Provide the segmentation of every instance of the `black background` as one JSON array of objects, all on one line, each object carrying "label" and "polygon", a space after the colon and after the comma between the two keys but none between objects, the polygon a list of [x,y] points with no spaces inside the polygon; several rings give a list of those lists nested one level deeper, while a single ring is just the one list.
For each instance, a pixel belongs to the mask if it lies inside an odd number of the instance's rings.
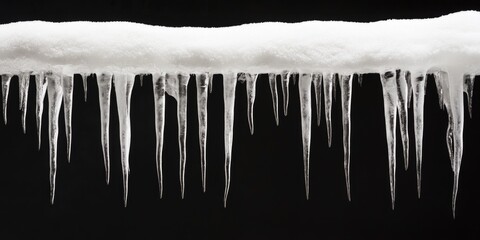
[{"label": "black background", "polygon": [[[136,83],[132,97],[132,132],[130,190],[127,209],[123,207],[116,101],[112,95],[111,130],[111,145],[112,173],[110,186],[105,185],[100,138],[98,91],[94,78],[89,78],[88,102],[84,103],[80,76],[75,76],[72,155],[71,163],[67,164],[63,119],[60,126],[56,199],[54,206],[49,204],[47,113],[43,116],[43,146],[38,152],[34,112],[35,86],[32,80],[29,93],[26,136],[22,133],[18,108],[18,84],[16,76],[11,84],[7,126],[0,126],[1,165],[0,172],[0,238],[100,238],[225,239],[324,238],[328,239],[359,238],[404,238],[463,237],[474,239],[480,236],[479,206],[476,197],[480,192],[478,176],[480,151],[476,149],[480,128],[476,122],[480,116],[480,95],[475,92],[473,119],[465,118],[464,153],[457,206],[457,220],[452,219],[451,194],[453,179],[445,143],[446,113],[439,109],[433,79],[429,75],[425,108],[424,153],[422,198],[417,200],[414,161],[413,129],[410,125],[410,168],[404,172],[401,151],[401,142],[397,141],[397,200],[394,212],[390,207],[382,93],[378,75],[371,74],[364,77],[363,87],[353,83],[351,158],[352,203],[347,200],[344,183],[340,97],[339,92],[333,108],[333,147],[328,149],[323,113],[320,128],[314,125],[312,133],[310,200],[305,200],[297,85],[291,85],[289,115],[280,119],[280,126],[275,126],[267,76],[261,75],[257,84],[257,96],[255,108],[255,135],[250,135],[247,122],[245,84],[238,84],[236,94],[232,181],[227,209],[223,209],[223,98],[221,76],[215,75],[213,93],[209,96],[208,155],[208,184],[206,193],[201,192],[195,82],[189,83],[186,192],[186,198],[181,201],[178,177],[178,150],[175,100],[167,98],[164,152],[164,199],[159,200],[155,168],[155,139],[152,85],[148,77],[143,87]],[[434,17],[456,11],[480,8],[474,1],[407,1],[349,2],[341,0],[332,2],[278,1],[134,1],[1,1],[0,23],[24,20],[68,21],[73,20],[122,20],[169,26],[226,26],[250,22],[271,21],[335,20],[370,21],[392,18],[415,18]],[[413,123],[413,115],[410,109],[409,124]]]}]

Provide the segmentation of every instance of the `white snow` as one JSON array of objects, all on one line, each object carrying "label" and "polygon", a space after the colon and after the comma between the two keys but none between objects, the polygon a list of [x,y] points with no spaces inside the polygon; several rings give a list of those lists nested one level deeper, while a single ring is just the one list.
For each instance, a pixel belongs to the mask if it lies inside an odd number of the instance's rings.
[{"label": "white snow", "polygon": [[272,72],[279,73],[283,70],[291,70],[303,72],[337,72],[347,74],[355,72],[381,72],[387,69],[399,68],[407,70],[417,70],[442,69],[448,71],[453,69],[461,72],[480,73],[480,11],[464,11],[432,19],[414,20],[390,20],[368,23],[361,23],[330,21],[325,22],[315,21],[296,23],[259,23],[220,28],[193,28],[189,27],[173,28],[125,22],[73,22],[55,23],[38,21],[20,22],[0,25],[0,73],[16,73],[26,71],[42,71],[51,70],[65,74],[89,72],[119,72],[132,73],[181,71],[190,73],[201,72],[240,72],[259,73]]}]

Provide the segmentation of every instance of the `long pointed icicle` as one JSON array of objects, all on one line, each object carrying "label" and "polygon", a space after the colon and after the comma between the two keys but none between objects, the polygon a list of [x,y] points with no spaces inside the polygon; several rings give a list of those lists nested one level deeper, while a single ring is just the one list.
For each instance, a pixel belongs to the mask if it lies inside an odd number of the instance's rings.
[{"label": "long pointed icicle", "polygon": [[190,75],[185,73],[180,73],[176,74],[166,74],[166,89],[167,93],[174,97],[177,102],[177,115],[178,131],[179,153],[179,177],[180,181],[181,195],[182,199],[184,198],[185,186],[185,180],[186,158],[186,146],[187,124],[187,100],[188,84]]},{"label": "long pointed icicle", "polygon": [[423,140],[424,118],[424,106],[426,75],[422,72],[412,72],[411,77],[411,81],[414,94],[413,93],[414,121],[415,142],[416,154],[416,165],[417,187],[417,193],[419,199],[421,195],[421,180],[422,168]]},{"label": "long pointed icicle", "polygon": [[1,81],[2,86],[2,90],[3,108],[3,115],[4,123],[6,126],[7,122],[7,113],[8,99],[10,83],[12,76],[11,74],[2,74],[1,77],[2,83]]},{"label": "long pointed icicle", "polygon": [[408,99],[409,95],[407,82],[405,76],[405,72],[401,70],[396,70],[396,75],[398,103],[398,109],[397,107],[400,123],[401,137],[402,141],[404,161],[405,170],[409,169],[408,168],[409,158],[409,147],[408,124]]},{"label": "long pointed icicle", "polygon": [[163,196],[163,165],[162,161],[163,157],[164,128],[165,116],[165,98],[166,78],[165,73],[155,73],[152,75],[154,99],[155,117],[156,141],[156,161],[157,177],[159,188],[159,195],[161,199]]},{"label": "long pointed icicle", "polygon": [[281,82],[282,90],[283,102],[284,116],[287,116],[288,112],[289,98],[289,84],[290,72],[288,71],[283,71],[281,74]]},{"label": "long pointed icicle", "polygon": [[196,74],[197,98],[197,110],[198,114],[199,136],[199,141],[201,166],[202,184],[203,192],[207,191],[206,190],[206,171],[207,163],[206,159],[207,129],[207,121],[208,113],[207,109],[209,85],[211,79],[208,73]]},{"label": "long pointed icicle", "polygon": [[70,161],[71,150],[72,130],[71,122],[72,120],[73,96],[73,76],[63,76],[62,86],[63,90],[63,100],[65,125],[65,129],[67,145],[67,159],[69,163]]},{"label": "long pointed icicle", "polygon": [[452,204],[453,218],[455,218],[456,206],[456,200],[458,191],[461,162],[463,154],[463,138],[464,116],[463,86],[463,84],[457,84],[459,80],[463,80],[463,74],[455,72],[449,72],[447,76],[449,77],[448,95],[452,121],[453,155],[453,164],[454,180],[452,198]]},{"label": "long pointed icicle", "polygon": [[327,73],[323,78],[324,101],[324,106],[326,123],[328,142],[328,146],[331,147],[332,135],[331,113],[332,105],[332,82],[335,74]]},{"label": "long pointed icicle", "polygon": [[313,75],[313,82],[315,93],[316,106],[317,120],[317,126],[320,126],[321,118],[321,105],[322,91],[321,84],[323,77],[324,76],[320,73],[319,75],[318,73]]},{"label": "long pointed icicle", "polygon": [[22,72],[19,76],[19,86],[20,108],[22,116],[21,121],[24,134],[26,133],[26,118],[27,110],[28,96],[30,77],[30,72]]},{"label": "long pointed icicle", "polygon": [[100,118],[101,126],[101,140],[103,156],[105,172],[105,178],[108,186],[110,179],[110,165],[109,142],[109,133],[110,111],[110,104],[112,84],[112,73],[97,73],[97,82],[99,93]]},{"label": "long pointed icicle", "polygon": [[38,146],[38,150],[40,150],[41,144],[41,136],[42,120],[44,99],[46,94],[47,88],[47,80],[45,77],[43,72],[40,73],[36,74],[35,73],[36,93],[36,122],[37,126]]},{"label": "long pointed icicle", "polygon": [[121,160],[123,180],[124,200],[124,206],[127,206],[128,193],[129,165],[129,157],[131,138],[130,115],[130,100],[135,78],[135,74],[127,74],[122,73],[114,75],[115,87],[115,92],[117,103],[117,107],[119,123],[120,140],[121,154]]},{"label": "long pointed icicle", "polygon": [[441,98],[442,102],[442,105],[444,105],[448,115],[448,124],[446,132],[446,140],[449,157],[451,164],[452,171],[454,171],[454,145],[453,130],[454,121],[451,106],[449,88],[450,83],[449,82],[448,73],[444,71],[439,71],[434,73],[436,83],[438,88],[442,89],[442,93],[443,97]]},{"label": "long pointed icicle", "polygon": [[306,199],[309,200],[309,175],[310,153],[311,131],[311,113],[312,109],[311,100],[311,94],[312,74],[302,73],[301,72],[298,86],[299,92],[300,101],[301,119],[303,154],[304,168],[304,177],[305,183]]},{"label": "long pointed icicle", "polygon": [[224,93],[224,136],[225,158],[225,163],[224,167],[225,175],[224,203],[224,207],[226,207],[230,185],[231,177],[231,169],[233,137],[234,116],[235,96],[235,91],[237,80],[237,73],[228,73],[224,75],[223,83]]},{"label": "long pointed icicle", "polygon": [[256,74],[252,74],[246,73],[245,76],[246,83],[247,107],[247,117],[251,135],[253,135],[254,131],[254,106],[256,94],[256,82],[258,75]]},{"label": "long pointed icicle", "polygon": [[396,158],[395,152],[396,148],[395,144],[396,142],[396,118],[398,102],[398,97],[397,86],[395,78],[395,72],[389,71],[381,75],[381,80],[383,92],[385,121],[388,153],[389,178],[391,197],[392,210],[393,208],[394,210],[395,200]]},{"label": "long pointed icicle", "polygon": [[444,103],[444,99],[443,101],[444,96],[442,87],[441,83],[441,79],[439,79],[439,78],[438,72],[434,74],[435,78],[435,83],[437,91],[437,93],[439,104],[440,109],[443,109]]},{"label": "long pointed icicle", "polygon": [[464,74],[464,90],[467,95],[467,100],[469,115],[470,118],[472,118],[472,107],[473,97],[474,81],[475,75]]},{"label": "long pointed icicle", "polygon": [[268,75],[269,77],[269,81],[270,89],[272,97],[273,110],[275,118],[276,124],[278,127],[279,123],[278,102],[278,94],[276,77],[277,75],[273,73],[269,73]]},{"label": "long pointed icicle", "polygon": [[351,107],[352,91],[352,87],[353,75],[342,75],[339,79],[341,91],[342,105],[342,110],[343,132],[343,138],[344,160],[344,170],[346,182],[347,196],[349,201],[351,201],[350,184],[350,143],[351,121]]},{"label": "long pointed icicle", "polygon": [[88,75],[89,75],[91,74],[84,73],[82,75],[81,73],[83,83],[84,97],[84,101],[87,102],[88,84]]},{"label": "long pointed icicle", "polygon": [[52,205],[54,203],[55,193],[55,186],[57,166],[57,158],[58,124],[59,114],[62,102],[63,93],[61,81],[61,76],[54,73],[48,72],[46,75],[48,82],[48,110],[49,132],[49,154],[50,162],[49,160],[50,172],[50,201]]}]

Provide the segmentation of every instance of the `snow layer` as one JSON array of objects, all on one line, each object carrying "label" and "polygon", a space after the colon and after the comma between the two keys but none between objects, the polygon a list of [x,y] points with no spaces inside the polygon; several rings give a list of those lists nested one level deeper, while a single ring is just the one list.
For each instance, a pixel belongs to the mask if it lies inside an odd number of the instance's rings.
[{"label": "snow layer", "polygon": [[55,23],[38,21],[20,22],[0,25],[0,73],[14,73],[26,71],[42,71],[51,70],[64,73],[97,72],[127,72],[131,73],[183,71],[192,73],[199,72],[244,72],[255,73],[274,72],[279,73],[284,70],[307,72],[322,71],[327,72],[352,73],[381,72],[386,69],[399,68],[413,71],[435,69],[454,70],[475,74],[480,72],[480,11],[464,11],[432,19],[414,20],[390,20],[367,23],[361,23],[330,21],[311,21],[291,24],[275,22],[249,24],[238,26],[219,28],[195,28],[189,27],[173,28],[125,22],[73,22]]}]

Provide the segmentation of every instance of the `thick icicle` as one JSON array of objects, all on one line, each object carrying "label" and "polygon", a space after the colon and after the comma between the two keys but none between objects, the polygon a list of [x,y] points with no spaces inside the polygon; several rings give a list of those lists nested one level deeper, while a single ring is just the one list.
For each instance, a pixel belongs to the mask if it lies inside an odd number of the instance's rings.
[{"label": "thick icicle", "polygon": [[344,160],[344,170],[346,182],[346,185],[348,200],[351,201],[350,186],[350,146],[351,112],[352,86],[353,75],[342,75],[339,77],[340,89],[341,87],[342,109],[343,133],[343,138]]},{"label": "thick icicle", "polygon": [[11,74],[2,74],[1,76],[2,84],[2,88],[3,106],[3,114],[4,124],[7,124],[7,113],[8,99],[10,83],[12,76]]},{"label": "thick icicle", "polygon": [[157,176],[159,188],[159,195],[161,199],[163,196],[163,165],[162,161],[163,157],[164,128],[165,116],[165,94],[166,78],[165,73],[155,73],[152,75],[154,99],[155,117],[156,143],[156,162]]},{"label": "thick icicle", "polygon": [[101,140],[103,156],[105,172],[105,177],[107,185],[109,184],[110,176],[110,165],[109,142],[109,132],[110,110],[110,104],[112,84],[112,73],[96,73],[97,82],[99,93],[100,119],[101,125]]},{"label": "thick icicle", "polygon": [[306,199],[309,200],[309,175],[310,153],[311,129],[311,94],[312,74],[302,73],[301,72],[298,87],[299,91],[300,103],[301,117],[302,139],[304,167],[304,177],[305,183]]},{"label": "thick icicle", "polygon": [[326,123],[327,131],[328,142],[328,146],[331,147],[332,131],[331,119],[332,99],[332,83],[334,78],[334,74],[330,73],[327,73],[323,78],[324,101],[324,106]]},{"label": "thick icicle", "polygon": [[190,75],[185,73],[181,73],[177,74],[166,74],[166,89],[167,93],[174,97],[177,102],[177,115],[178,131],[179,153],[180,158],[179,161],[179,173],[181,193],[182,199],[184,198],[185,184],[186,153],[186,146],[187,124],[187,100],[188,84]]},{"label": "thick icicle", "polygon": [[324,76],[320,73],[318,73],[313,75],[313,82],[315,93],[316,104],[317,122],[317,126],[320,126],[321,116],[321,103],[322,93],[321,84],[323,77]]},{"label": "thick icicle", "polygon": [[256,94],[256,82],[258,75],[256,74],[252,74],[246,73],[245,76],[246,83],[247,107],[247,117],[251,135],[253,135],[254,131],[254,106]]},{"label": "thick icicle", "polygon": [[72,130],[71,123],[72,119],[73,97],[73,76],[63,76],[62,86],[63,90],[64,113],[65,125],[65,129],[67,145],[67,159],[69,163],[70,161],[71,150]]},{"label": "thick icicle", "polygon": [[397,107],[400,123],[401,137],[402,141],[404,161],[405,170],[409,169],[408,168],[409,158],[409,147],[408,124],[408,99],[409,95],[407,82],[405,76],[405,72],[401,70],[396,70],[396,76],[398,103],[398,109]]},{"label": "thick icicle", "polygon": [[446,139],[447,147],[449,154],[449,159],[450,157],[452,171],[454,171],[454,145],[453,130],[454,121],[451,106],[451,102],[449,97],[450,91],[449,87],[450,83],[449,82],[448,73],[444,71],[439,71],[434,73],[436,83],[438,88],[442,89],[442,93],[443,97],[441,98],[442,102],[442,105],[444,105],[448,115],[448,124],[446,132]]},{"label": "thick icicle", "polygon": [[278,94],[276,77],[277,75],[273,73],[271,73],[267,76],[269,76],[269,82],[272,98],[273,110],[275,118],[276,124],[278,127],[279,123],[278,104]]},{"label": "thick icicle", "polygon": [[385,119],[388,154],[389,178],[391,195],[391,199],[392,209],[394,209],[395,200],[396,158],[396,149],[395,145],[396,139],[396,118],[398,102],[398,94],[396,81],[395,76],[395,72],[389,71],[381,75],[381,80],[383,92],[384,106]]},{"label": "thick icicle", "polygon": [[49,72],[46,75],[48,83],[48,111],[49,133],[49,154],[50,162],[49,160],[50,172],[50,200],[52,205],[54,203],[55,191],[55,187],[57,164],[57,151],[58,129],[58,122],[59,114],[62,102],[63,93],[61,79],[61,75]]},{"label": "thick icicle", "polygon": [[123,178],[124,200],[124,206],[127,206],[128,193],[129,165],[129,155],[131,139],[130,116],[130,100],[135,78],[134,74],[119,73],[114,75],[115,87],[115,92],[117,103],[117,110],[118,112],[120,139],[122,172]]},{"label": "thick icicle", "polygon": [[45,77],[43,72],[41,72],[36,74],[35,73],[36,93],[36,122],[37,126],[38,146],[38,150],[40,150],[41,144],[41,136],[42,120],[44,99],[46,94],[47,88],[47,80]]},{"label": "thick icicle", "polygon": [[448,78],[448,95],[444,96],[449,98],[449,104],[452,122],[452,132],[453,162],[454,182],[453,187],[452,202],[452,206],[453,216],[455,219],[456,201],[459,184],[459,179],[461,163],[463,152],[463,138],[464,116],[463,88],[463,84],[458,84],[463,78],[463,74],[456,72],[449,72],[447,76]]},{"label": "thick icicle", "polygon": [[469,117],[472,118],[472,105],[473,97],[474,81],[475,75],[464,74],[464,90],[467,95],[467,100],[468,100],[467,104],[468,104]]},{"label": "thick icicle", "polygon": [[91,74],[84,73],[82,75],[81,73],[83,83],[84,97],[85,102],[87,101],[88,83],[88,76]]},{"label": "thick icicle", "polygon": [[422,72],[412,72],[411,77],[412,88],[414,93],[413,95],[414,119],[415,144],[416,150],[416,165],[417,187],[417,193],[419,199],[421,195],[421,183],[423,144],[424,113],[424,106],[426,75]]},{"label": "thick icicle", "polygon": [[226,73],[223,80],[224,96],[224,136],[225,158],[225,163],[224,167],[225,175],[224,203],[224,207],[226,207],[230,184],[231,178],[231,169],[233,137],[234,115],[235,95],[235,91],[237,80],[237,73]]},{"label": "thick icicle", "polygon": [[281,74],[281,84],[282,90],[283,102],[284,116],[287,116],[288,112],[289,98],[289,84],[290,72],[288,71],[283,71]]},{"label": "thick icicle", "polygon": [[208,114],[207,108],[208,98],[209,84],[211,79],[208,73],[196,74],[197,98],[197,111],[198,115],[199,135],[200,158],[201,162],[201,168],[202,182],[203,192],[207,191],[206,190],[206,170],[207,165],[206,156],[207,132],[207,120]]},{"label": "thick icicle", "polygon": [[27,108],[28,96],[30,77],[30,72],[23,72],[18,76],[19,78],[19,95],[20,99],[19,104],[20,102],[20,108],[22,116],[21,120],[23,132],[26,133],[26,118]]}]

